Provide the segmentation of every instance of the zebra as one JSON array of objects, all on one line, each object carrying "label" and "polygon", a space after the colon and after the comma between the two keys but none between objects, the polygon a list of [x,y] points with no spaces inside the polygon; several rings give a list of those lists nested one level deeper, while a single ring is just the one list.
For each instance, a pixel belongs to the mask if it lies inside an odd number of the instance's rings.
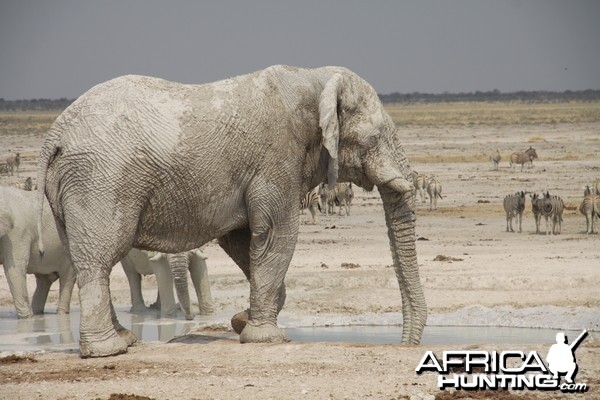
[{"label": "zebra", "polygon": [[532,212],[534,217],[536,228],[536,234],[540,233],[539,227],[541,220],[543,203],[543,199],[537,194],[535,193],[531,195],[530,195],[532,206]]},{"label": "zebra", "polygon": [[345,215],[348,216],[350,215],[350,209],[352,201],[354,196],[353,192],[352,183],[348,182],[349,183],[337,183],[334,188],[336,198],[338,199],[339,205],[339,216],[342,212],[342,205],[344,205],[345,211]]},{"label": "zebra", "polygon": [[441,194],[442,190],[442,186],[440,182],[436,178],[432,176],[427,181],[427,192],[429,196],[430,202],[430,210],[437,209],[437,198],[443,199]]},{"label": "zebra", "polygon": [[315,224],[317,223],[315,206],[321,212],[321,208],[319,196],[319,186],[316,187],[309,191],[305,195],[301,200],[300,207],[301,213],[304,214],[304,210],[307,209],[309,210],[312,216],[312,223]]},{"label": "zebra", "polygon": [[550,235],[549,224],[549,218],[552,222],[552,234],[556,235],[561,233],[561,227],[563,219],[562,216],[564,209],[564,202],[560,197],[555,195],[551,196],[548,191],[544,195],[543,199],[541,213],[544,217],[546,222],[546,235]]},{"label": "zebra", "polygon": [[600,199],[600,192],[597,188],[591,189],[589,185],[585,187],[584,194],[584,198],[581,203],[579,209],[580,213],[584,215],[586,219],[586,234],[592,234],[596,233],[594,226],[594,220],[600,218],[600,206],[598,203]]},{"label": "zebra", "polygon": [[421,198],[423,204],[424,202],[425,204],[425,192],[427,188],[427,176],[424,174],[420,174],[415,171],[412,172],[412,173],[414,188],[415,186],[414,197],[416,201],[417,194],[418,192]]},{"label": "zebra", "polygon": [[6,162],[7,168],[10,173],[11,176],[15,175],[14,174],[15,168],[18,172],[20,164],[20,154],[21,153],[17,152],[13,154],[11,154],[6,158]]},{"label": "zebra", "polygon": [[494,167],[495,168],[493,169],[497,171],[499,168],[499,163],[501,160],[501,156],[499,150],[500,149],[496,149],[495,153],[494,153],[490,155],[490,159],[493,163]]},{"label": "zebra", "polygon": [[32,179],[33,178],[29,177],[22,182],[15,183],[14,186],[22,190],[28,191],[37,190],[37,185],[36,185],[32,183]]},{"label": "zebra", "polygon": [[318,192],[320,203],[322,207],[321,212],[326,215],[334,213],[334,205],[339,205],[339,200],[336,195],[335,187],[334,185],[334,189],[329,189],[328,184],[326,183],[321,183],[319,186]]},{"label": "zebra", "polygon": [[519,232],[522,232],[522,217],[524,210],[526,201],[525,192],[521,191],[514,194],[507,195],[504,199],[503,204],[504,209],[506,213],[507,232],[514,232],[513,228],[512,223],[513,218],[517,218],[519,223]]},{"label": "zebra", "polygon": [[529,162],[531,168],[532,166],[533,160],[538,158],[536,150],[532,146],[524,152],[516,153],[512,153],[510,157],[510,163],[511,169],[514,169],[514,165],[521,164],[521,171],[523,171],[523,167],[525,163]]}]

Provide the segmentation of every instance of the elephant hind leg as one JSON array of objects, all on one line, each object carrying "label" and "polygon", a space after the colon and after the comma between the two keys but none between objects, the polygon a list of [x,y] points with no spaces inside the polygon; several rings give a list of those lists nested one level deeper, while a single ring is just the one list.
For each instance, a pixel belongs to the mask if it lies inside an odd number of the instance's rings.
[{"label": "elephant hind leg", "polygon": [[[251,232],[249,228],[246,228],[232,231],[218,239],[218,243],[222,248],[240,268],[244,273],[247,279],[250,280],[250,253]],[[232,317],[231,322],[232,327],[236,333],[241,334],[247,323],[250,318],[250,309],[238,313]]]},{"label": "elephant hind leg", "polygon": [[36,282],[36,288],[33,295],[32,300],[32,310],[34,315],[43,314],[48,295],[50,289],[52,284],[58,279],[58,273],[52,273],[50,274],[35,274]]},{"label": "elephant hind leg", "polygon": [[[96,208],[94,215],[77,213],[69,209],[69,202],[63,202],[63,208],[66,219],[66,225],[57,224],[58,232],[66,247],[75,272],[78,287],[81,313],[80,322],[80,354],[82,358],[110,356],[126,352],[128,346],[136,341],[135,335],[121,326],[118,321],[112,304],[109,287],[109,278],[112,268],[130,249],[129,244],[135,232],[136,224],[127,224],[124,219],[118,227],[109,219],[100,216],[111,215],[110,206],[105,203]],[[80,211],[80,207],[74,207],[74,210]],[[133,226],[133,231],[128,227]]]}]

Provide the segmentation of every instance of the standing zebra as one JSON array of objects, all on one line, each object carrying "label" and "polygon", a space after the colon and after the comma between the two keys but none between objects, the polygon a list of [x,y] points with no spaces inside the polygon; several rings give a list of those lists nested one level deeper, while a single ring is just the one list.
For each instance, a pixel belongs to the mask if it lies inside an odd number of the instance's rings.
[{"label": "standing zebra", "polygon": [[415,171],[412,172],[413,179],[413,183],[415,188],[414,195],[415,201],[416,199],[417,194],[418,192],[421,198],[423,204],[424,202],[425,204],[425,192],[427,188],[427,176],[424,174],[420,174]]},{"label": "standing zebra", "polygon": [[430,210],[437,209],[437,198],[443,199],[441,194],[442,190],[442,186],[440,182],[436,178],[432,176],[427,181],[427,191],[429,196],[430,202]]},{"label": "standing zebra", "polygon": [[540,233],[539,227],[541,220],[543,204],[543,199],[539,195],[534,193],[534,194],[530,195],[532,206],[532,212],[534,217],[536,228],[536,234]]},{"label": "standing zebra", "polygon": [[15,175],[14,174],[15,169],[16,169],[18,174],[21,158],[20,159],[20,154],[21,153],[18,152],[11,154],[6,158],[6,164],[11,176]]},{"label": "standing zebra", "polygon": [[325,212],[325,215],[332,214],[334,213],[334,205],[339,205],[339,200],[336,196],[335,186],[334,189],[330,189],[326,183],[321,183],[319,186],[318,192],[320,203],[322,206],[321,212]]},{"label": "standing zebra", "polygon": [[348,182],[349,183],[337,183],[334,188],[336,197],[339,202],[339,216],[342,212],[342,205],[344,205],[345,211],[345,215],[348,216],[350,215],[350,209],[352,201],[354,196],[353,192],[352,183]]},{"label": "standing zebra", "polygon": [[519,223],[519,232],[522,232],[522,216],[524,211],[526,199],[525,194],[523,191],[508,195],[504,198],[503,205],[504,209],[506,213],[507,232],[514,232],[512,225],[513,218],[517,218]]},{"label": "standing zebra", "polygon": [[580,212],[585,216],[586,220],[586,233],[591,234],[596,233],[594,226],[594,221],[600,217],[600,204],[598,204],[600,199],[600,192],[597,188],[592,189],[587,185],[584,194],[584,198],[579,208]]},{"label": "standing zebra", "polygon": [[312,223],[315,224],[317,223],[316,216],[316,208],[318,208],[321,212],[321,208],[319,196],[319,185],[309,191],[305,195],[301,200],[300,208],[302,215],[305,209],[309,210],[312,216]]},{"label": "standing zebra", "polygon": [[516,153],[512,153],[510,157],[510,163],[511,169],[514,169],[514,165],[521,164],[521,171],[523,171],[523,167],[525,163],[529,162],[531,168],[532,166],[533,160],[538,158],[536,150],[532,146],[524,152]]},{"label": "standing zebra", "polygon": [[492,153],[492,155],[490,155],[490,159],[493,163],[494,167],[494,170],[498,170],[499,168],[499,163],[501,160],[501,156],[499,150],[500,149],[496,149],[495,153]]},{"label": "standing zebra", "polygon": [[546,222],[546,235],[550,235],[549,224],[549,218],[552,222],[552,234],[556,235],[561,233],[561,226],[563,221],[562,216],[564,209],[564,202],[560,197],[555,195],[551,196],[548,191],[544,195],[542,205],[542,210],[541,210]]}]

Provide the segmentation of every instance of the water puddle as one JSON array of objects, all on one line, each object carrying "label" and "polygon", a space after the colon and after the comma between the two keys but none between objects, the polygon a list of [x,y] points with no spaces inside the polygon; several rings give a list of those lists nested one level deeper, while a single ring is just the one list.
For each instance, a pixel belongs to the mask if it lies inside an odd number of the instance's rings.
[{"label": "water puddle", "polygon": [[[17,319],[14,311],[0,310],[0,351],[70,351],[78,349],[79,331],[79,309],[72,309],[71,314],[62,316],[51,313],[26,320]],[[554,343],[556,333],[562,331],[570,338],[575,338],[581,332],[570,330],[501,327],[444,326],[426,326],[421,344],[488,344],[492,343],[535,344]],[[285,329],[291,340],[301,342],[346,342],[380,344],[400,344],[402,333],[402,326],[361,325],[347,326],[290,327]],[[144,341],[157,341],[166,342],[174,337],[184,335],[198,327],[228,321],[228,316],[198,316],[192,321],[182,319],[160,319],[153,315],[138,315],[129,313],[125,307],[117,308],[117,314],[121,324],[135,333],[137,337]],[[222,335],[229,338],[238,338],[234,333]]]}]

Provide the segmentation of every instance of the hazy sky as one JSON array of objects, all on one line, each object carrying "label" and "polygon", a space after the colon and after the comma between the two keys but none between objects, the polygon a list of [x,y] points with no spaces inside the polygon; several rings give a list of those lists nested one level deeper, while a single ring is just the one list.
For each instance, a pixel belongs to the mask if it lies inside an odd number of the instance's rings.
[{"label": "hazy sky", "polygon": [[402,92],[467,92],[498,89],[504,92],[519,90],[569,90],[600,89],[600,0],[402,0],[398,1],[356,0],[271,0],[192,1],[176,0],[124,0],[102,1],[78,0],[0,0],[0,98],[11,99],[77,97],[96,84],[123,74],[145,74],[186,83],[203,83],[253,71],[275,64],[310,67],[337,65],[348,67],[371,83],[379,93]]}]

